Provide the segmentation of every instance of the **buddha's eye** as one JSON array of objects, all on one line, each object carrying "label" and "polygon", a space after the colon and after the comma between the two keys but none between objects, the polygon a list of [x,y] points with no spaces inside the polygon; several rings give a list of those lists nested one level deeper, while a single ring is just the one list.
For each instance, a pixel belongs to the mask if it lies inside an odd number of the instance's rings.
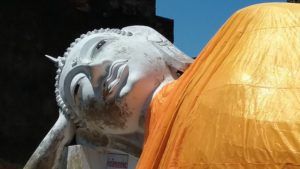
[{"label": "buddha's eye", "polygon": [[97,46],[96,44],[96,49],[98,50],[107,42],[105,40],[100,40],[102,41],[98,42]]},{"label": "buddha's eye", "polygon": [[76,84],[74,91],[74,95],[75,97],[78,93],[80,86],[79,84]]}]

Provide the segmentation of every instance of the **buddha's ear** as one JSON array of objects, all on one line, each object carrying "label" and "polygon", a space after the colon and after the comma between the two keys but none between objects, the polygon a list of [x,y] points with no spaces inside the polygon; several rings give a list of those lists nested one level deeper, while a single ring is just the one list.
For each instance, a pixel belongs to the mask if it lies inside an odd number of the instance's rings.
[{"label": "buddha's ear", "polygon": [[133,33],[133,37],[138,36],[142,36],[144,37],[156,47],[162,54],[164,60],[167,65],[174,69],[184,72],[189,65],[193,62],[192,58],[186,55],[177,48],[168,40],[162,35],[153,29],[149,27],[145,26],[129,26],[122,29],[122,30]]}]

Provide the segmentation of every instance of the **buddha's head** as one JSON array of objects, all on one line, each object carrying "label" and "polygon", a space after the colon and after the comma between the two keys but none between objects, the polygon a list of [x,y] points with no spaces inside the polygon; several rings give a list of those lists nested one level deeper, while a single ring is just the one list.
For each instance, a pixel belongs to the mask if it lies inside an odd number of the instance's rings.
[{"label": "buddha's head", "polygon": [[178,78],[178,71],[183,72],[193,60],[185,55],[180,51],[164,37],[153,29],[143,26],[132,26],[121,29],[105,29],[95,30],[86,34],[75,40],[67,50],[64,56],[53,60],[57,62],[58,66],[56,88],[57,101],[62,111],[72,119],[80,127],[84,127],[96,130],[100,130],[105,133],[124,134],[136,131],[140,125],[144,114],[154,94],[165,84]]}]

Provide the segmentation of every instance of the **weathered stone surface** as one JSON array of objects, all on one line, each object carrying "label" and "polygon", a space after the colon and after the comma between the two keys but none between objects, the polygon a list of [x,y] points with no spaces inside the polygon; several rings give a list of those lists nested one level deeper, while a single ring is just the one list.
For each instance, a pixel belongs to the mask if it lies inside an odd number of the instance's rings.
[{"label": "weathered stone surface", "polygon": [[[101,168],[103,168],[103,166],[101,166],[101,162],[99,161],[103,161],[102,164],[104,164],[104,162],[103,157],[102,157],[95,152],[90,149],[86,148],[81,147],[83,146],[76,145],[74,146],[70,146],[68,149],[67,168],[68,169],[91,169],[90,163],[88,160],[89,156],[91,156],[97,159],[101,159],[94,162],[97,163],[98,163],[98,167]],[[85,152],[86,150],[88,152]],[[85,151],[84,150],[85,148]]]}]

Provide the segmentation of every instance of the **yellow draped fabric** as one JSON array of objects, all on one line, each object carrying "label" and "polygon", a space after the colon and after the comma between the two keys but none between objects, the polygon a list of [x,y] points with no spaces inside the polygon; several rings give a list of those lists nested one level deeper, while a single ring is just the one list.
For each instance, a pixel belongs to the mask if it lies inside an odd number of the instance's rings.
[{"label": "yellow draped fabric", "polygon": [[268,3],[248,7],[237,12],[228,20],[207,45],[189,69],[183,74],[181,78],[165,87],[156,95],[149,110],[145,144],[137,169],[209,169],[217,169],[222,168],[234,169],[238,168],[255,169],[300,168],[300,4]]}]

